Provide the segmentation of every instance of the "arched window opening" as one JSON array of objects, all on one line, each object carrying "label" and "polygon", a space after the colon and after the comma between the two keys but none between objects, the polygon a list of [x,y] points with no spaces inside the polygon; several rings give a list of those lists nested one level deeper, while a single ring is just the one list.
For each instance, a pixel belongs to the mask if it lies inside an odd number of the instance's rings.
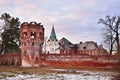
[{"label": "arched window opening", "polygon": [[26,38],[27,34],[27,32],[23,32],[23,38]]},{"label": "arched window opening", "polygon": [[34,39],[36,36],[36,32],[31,32],[30,37],[30,38]]},{"label": "arched window opening", "polygon": [[26,56],[26,51],[25,52],[24,50],[23,55]]},{"label": "arched window opening", "polygon": [[32,46],[34,46],[34,42],[32,42]]},{"label": "arched window opening", "polygon": [[83,47],[83,49],[86,49],[86,47]]}]

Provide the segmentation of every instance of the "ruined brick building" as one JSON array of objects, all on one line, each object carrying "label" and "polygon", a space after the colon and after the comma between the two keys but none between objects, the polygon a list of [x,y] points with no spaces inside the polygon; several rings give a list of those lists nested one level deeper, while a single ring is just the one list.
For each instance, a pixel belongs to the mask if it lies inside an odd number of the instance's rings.
[{"label": "ruined brick building", "polygon": [[21,26],[20,30],[20,34],[21,48],[21,54],[22,62],[22,66],[39,66],[40,64],[39,65],[40,60],[38,59],[40,59],[40,55],[42,52],[42,46],[44,42],[44,30],[43,25],[42,25],[39,23],[33,22],[29,22],[31,23],[24,22]]},{"label": "ruined brick building", "polygon": [[109,53],[106,51],[108,50],[104,49],[102,45],[98,45],[96,42],[92,41],[88,41],[83,43],[84,42],[77,43],[79,44],[74,44],[64,37],[62,39],[58,40],[55,32],[54,26],[53,25],[51,32],[51,34],[49,38],[46,43],[46,47],[45,45],[46,49],[46,54],[82,54],[97,55],[105,55]]},{"label": "ruined brick building", "polygon": [[101,67],[111,66],[115,66],[118,61],[117,56],[115,55],[109,55],[109,54],[100,44],[100,46],[96,43],[92,41],[90,41],[83,43],[81,42],[77,44],[74,44],[65,38],[63,37],[62,39],[58,40],[55,33],[54,26],[52,28],[51,34],[47,42],[46,48],[47,46],[47,51],[46,53],[42,53],[42,49],[44,41],[44,28],[42,24],[40,23],[33,22],[27,23],[29,22],[25,22],[21,24],[20,33],[20,40],[21,46],[20,44],[21,50],[21,52],[17,53],[12,53],[1,55],[0,56],[0,65],[17,65],[25,67],[31,67],[43,65],[44,66],[56,66],[60,67],[67,66],[67,67],[72,66],[89,66],[89,65]]}]

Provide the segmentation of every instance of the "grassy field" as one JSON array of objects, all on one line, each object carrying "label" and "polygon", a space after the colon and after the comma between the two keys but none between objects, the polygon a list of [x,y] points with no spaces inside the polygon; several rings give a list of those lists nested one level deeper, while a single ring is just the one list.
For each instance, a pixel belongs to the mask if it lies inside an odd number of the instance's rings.
[{"label": "grassy field", "polygon": [[44,68],[36,67],[25,67],[11,66],[0,66],[0,72],[9,72],[14,73],[18,74],[16,73],[20,74],[18,73],[23,74],[45,74],[47,71],[44,70]]},{"label": "grassy field", "polygon": [[[59,73],[61,72],[54,71],[49,69],[68,69],[68,67],[61,67],[63,68],[59,67],[27,67],[13,66],[0,66],[0,72],[7,72],[16,73],[29,74],[44,74],[54,72]],[[94,71],[104,71],[117,72],[119,73],[120,72],[120,68],[100,68],[96,67],[98,68],[94,67],[69,67],[76,70]]]}]

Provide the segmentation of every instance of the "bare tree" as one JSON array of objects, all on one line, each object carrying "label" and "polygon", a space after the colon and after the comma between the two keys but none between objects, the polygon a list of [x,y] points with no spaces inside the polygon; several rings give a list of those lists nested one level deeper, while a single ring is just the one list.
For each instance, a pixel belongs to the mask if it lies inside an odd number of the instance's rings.
[{"label": "bare tree", "polygon": [[106,37],[106,41],[107,39],[110,43],[111,50],[110,52],[111,54],[113,49],[113,45],[115,45],[116,43],[117,47],[117,52],[120,53],[119,39],[119,32],[120,20],[120,16],[116,16],[110,17],[112,16],[106,16],[106,18],[104,19],[99,19],[99,22],[97,23],[101,23],[104,24],[107,30],[106,34],[107,33],[106,35],[105,33]]},{"label": "bare tree", "polygon": [[113,51],[115,46],[114,43],[115,43],[115,39],[114,34],[111,29],[107,28],[109,27],[104,27],[102,31],[103,31],[103,34],[104,42],[109,49],[110,54],[112,54]]}]

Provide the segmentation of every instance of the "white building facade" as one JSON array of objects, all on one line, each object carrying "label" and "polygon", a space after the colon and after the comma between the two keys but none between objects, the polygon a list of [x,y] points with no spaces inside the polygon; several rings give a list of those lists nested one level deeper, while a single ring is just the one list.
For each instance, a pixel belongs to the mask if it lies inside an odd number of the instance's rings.
[{"label": "white building facade", "polygon": [[57,39],[56,34],[54,29],[54,25],[52,28],[51,34],[49,38],[46,43],[46,54],[59,54],[60,52],[59,48],[58,50],[59,47],[59,43]]}]

